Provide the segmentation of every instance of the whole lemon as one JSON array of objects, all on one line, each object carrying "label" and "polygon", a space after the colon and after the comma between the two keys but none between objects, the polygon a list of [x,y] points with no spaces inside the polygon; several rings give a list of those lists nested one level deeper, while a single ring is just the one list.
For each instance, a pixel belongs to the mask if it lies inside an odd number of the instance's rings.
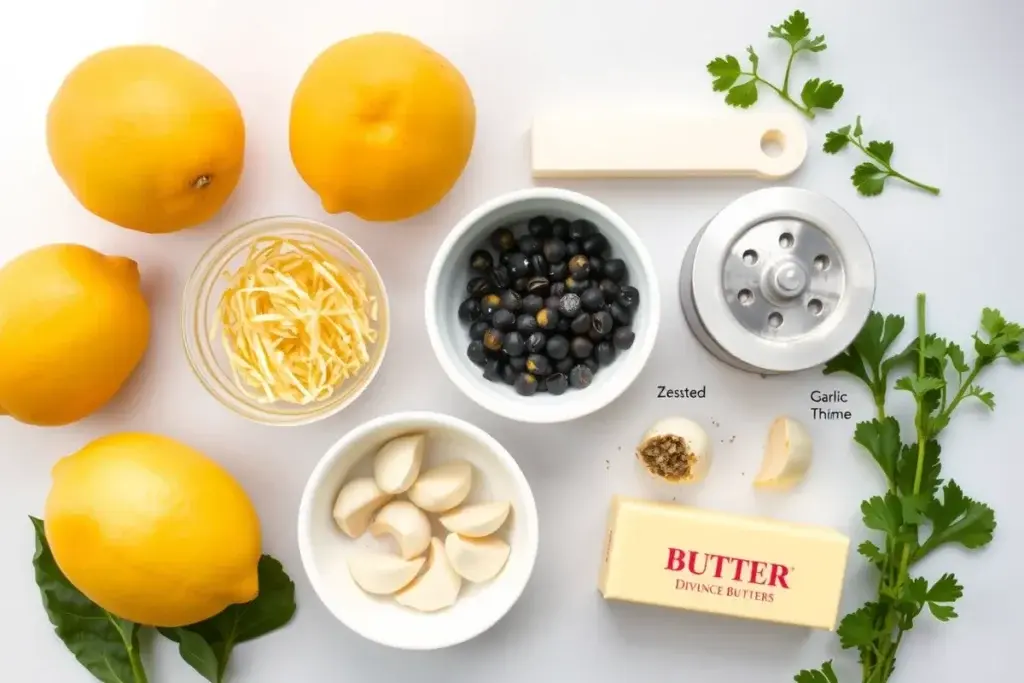
[{"label": "whole lemon", "polygon": [[71,71],[52,100],[47,116],[47,144],[54,167],[79,202],[92,213],[119,226],[148,233],[167,233],[193,226],[213,217],[232,193],[242,172],[245,140],[244,122],[236,100],[227,87],[209,70],[173,50],[157,46],[126,46],[104,50],[87,58]]},{"label": "whole lemon", "polygon": [[73,585],[96,604],[115,615],[148,626],[175,627],[203,621],[233,604],[251,601],[258,595],[257,567],[260,556],[260,530],[256,511],[243,489],[223,467],[199,452],[168,437],[143,433],[119,433],[100,438],[54,465],[52,486],[45,507],[45,533],[57,565]]},{"label": "whole lemon", "polygon": [[141,360],[148,345],[150,326],[149,310],[140,288],[138,265],[127,257],[107,256],[82,245],[56,244],[30,250],[0,268],[0,415],[7,414],[22,422],[43,426],[65,425],[85,417],[106,404],[118,391]]},{"label": "whole lemon", "polygon": [[293,162],[305,182],[319,195],[325,210],[330,213],[350,212],[368,221],[391,221],[404,219],[425,211],[440,201],[455,184],[468,162],[475,135],[476,115],[472,94],[463,76],[445,57],[411,37],[387,32],[357,36],[334,44],[318,56],[306,71],[293,97],[290,122],[290,146]]}]

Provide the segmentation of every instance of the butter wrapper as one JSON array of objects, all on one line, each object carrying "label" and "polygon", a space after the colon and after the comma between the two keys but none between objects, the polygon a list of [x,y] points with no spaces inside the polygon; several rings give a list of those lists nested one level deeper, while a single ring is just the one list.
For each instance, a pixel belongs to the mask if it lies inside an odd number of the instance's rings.
[{"label": "butter wrapper", "polygon": [[832,529],[714,512],[680,505],[614,497],[610,511],[599,588],[604,598],[831,630],[835,630],[850,542],[848,537]]}]

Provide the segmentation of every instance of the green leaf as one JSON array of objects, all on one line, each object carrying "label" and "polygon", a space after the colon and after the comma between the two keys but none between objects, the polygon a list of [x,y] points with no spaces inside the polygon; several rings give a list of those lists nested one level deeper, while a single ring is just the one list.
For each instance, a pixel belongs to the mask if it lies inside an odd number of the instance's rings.
[{"label": "green leaf", "polygon": [[839,683],[838,679],[833,669],[831,660],[823,663],[820,669],[812,670],[801,670],[794,678],[795,683]]},{"label": "green leaf", "polygon": [[[222,683],[233,648],[239,644],[265,635],[286,625],[295,613],[294,584],[285,572],[280,562],[268,555],[263,555],[259,562],[259,596],[252,601],[241,605],[230,606],[219,614],[205,621],[179,629],[159,629],[166,638],[179,642],[179,651],[184,659],[211,683]],[[181,639],[180,630],[188,631],[208,645],[206,649],[195,646],[195,638]],[[209,659],[211,652],[216,666],[213,672],[216,678],[210,678]]]},{"label": "green leaf", "polygon": [[846,615],[841,621],[837,631],[842,648],[847,649],[858,648],[868,648],[872,646],[878,634],[875,624],[880,607],[877,603],[869,602],[857,610]]},{"label": "green leaf", "polygon": [[752,67],[751,71],[756,75],[758,71],[759,63],[759,58],[752,46],[748,46],[746,49],[748,55],[748,59],[751,63]]},{"label": "green leaf", "polygon": [[712,88],[716,91],[725,91],[729,89],[739,77],[742,72],[740,64],[736,57],[727,54],[725,57],[719,57],[713,60],[707,65],[707,69],[710,74],[715,77]]},{"label": "green leaf", "polygon": [[893,344],[905,328],[905,320],[902,316],[894,315],[885,316],[872,310],[865,324],[854,340],[853,345],[864,359],[866,363],[873,371],[881,367],[885,356]]},{"label": "green leaf", "polygon": [[842,97],[844,92],[843,86],[830,80],[821,81],[817,78],[812,78],[805,83],[801,91],[801,99],[806,106],[812,109],[817,108],[831,110]]},{"label": "green leaf", "polygon": [[922,523],[926,518],[926,511],[932,499],[929,495],[921,493],[900,496],[901,510],[902,519],[905,523],[916,525]]},{"label": "green leaf", "polygon": [[827,361],[823,369],[823,374],[828,375],[845,372],[858,378],[870,388],[874,385],[867,372],[862,358],[852,345],[842,353]]},{"label": "green leaf", "polygon": [[732,106],[743,108],[747,108],[753,105],[758,100],[758,93],[755,80],[750,80],[743,84],[732,87],[728,92],[725,99],[726,103]]},{"label": "green leaf", "polygon": [[857,548],[858,553],[868,559],[871,564],[880,569],[885,565],[887,558],[880,548],[870,541],[864,541]]},{"label": "green leaf", "polygon": [[918,577],[905,582],[905,596],[908,601],[918,606],[922,605],[927,601],[928,587],[927,580],[922,577]]},{"label": "green leaf", "polygon": [[173,631],[179,646],[179,653],[186,662],[204,678],[212,683],[220,683],[222,679],[222,672],[217,654],[209,643],[199,634],[184,628],[178,628]]},{"label": "green leaf", "polygon": [[822,149],[826,153],[831,154],[835,154],[842,150],[849,144],[849,138],[850,126],[848,125],[827,133]]},{"label": "green leaf", "polygon": [[884,497],[876,496],[862,503],[861,508],[863,516],[863,522],[868,528],[884,532],[891,536],[896,536],[903,522],[902,515],[902,507],[899,497],[891,493],[887,493]]},{"label": "green leaf", "polygon": [[958,615],[952,606],[929,602],[928,605],[930,611],[935,618],[940,621],[945,622],[957,617]]},{"label": "green leaf", "polygon": [[861,117],[859,114],[856,118],[853,133],[854,138],[859,138],[863,134],[863,130],[861,121]]},{"label": "green leaf", "polygon": [[964,353],[960,346],[949,342],[946,346],[946,354],[955,371],[960,374],[967,373],[970,369],[965,359]]},{"label": "green leaf", "polygon": [[800,10],[795,10],[781,25],[771,25],[769,33],[769,37],[783,39],[795,48],[799,43],[810,35],[810,25],[809,20],[805,13]]},{"label": "green leaf", "polygon": [[984,390],[982,387],[972,384],[966,391],[967,396],[975,397],[989,408],[994,410],[995,406],[994,395],[992,392]]},{"label": "green leaf", "polygon": [[991,337],[995,337],[1003,330],[1007,323],[1005,319],[1002,315],[999,310],[987,307],[982,310],[981,321],[982,329]]},{"label": "green leaf", "polygon": [[819,35],[810,40],[806,39],[799,42],[796,47],[796,51],[809,51],[815,53],[823,51],[827,49],[827,46],[824,35]]},{"label": "green leaf", "polygon": [[851,179],[860,194],[867,196],[877,196],[883,191],[885,181],[889,175],[887,172],[870,162],[864,162],[855,167]]},{"label": "green leaf", "polygon": [[957,543],[969,549],[979,548],[991,542],[996,525],[994,512],[989,506],[966,497],[957,483],[951,480],[943,488],[942,500],[933,500],[926,514],[932,525],[931,533],[915,554],[915,559],[919,560],[938,547],[951,543]]},{"label": "green leaf", "polygon": [[79,661],[95,678],[106,683],[147,683],[139,656],[139,625],[119,618],[102,609],[86,597],[71,584],[58,567],[47,542],[43,521],[30,516],[35,531],[36,545],[33,561],[36,582],[41,594],[43,605],[58,636]]},{"label": "green leaf", "polygon": [[894,149],[894,144],[890,141],[871,141],[866,144],[866,149],[869,154],[875,157],[881,162],[886,165],[890,163]]},{"label": "green leaf", "polygon": [[870,453],[885,475],[889,483],[895,482],[898,462],[900,457],[902,446],[899,423],[893,417],[887,417],[883,422],[876,419],[867,422],[857,423],[854,434],[854,441],[862,446]]},{"label": "green leaf", "polygon": [[[933,498],[941,483],[941,445],[933,439],[926,442],[923,459],[920,492],[927,495],[929,499]],[[916,443],[902,446],[897,467],[896,480],[897,490],[904,495],[909,495],[913,493],[916,474],[918,455],[918,447]]]},{"label": "green leaf", "polygon": [[963,586],[959,584],[956,578],[953,574],[948,573],[942,575],[928,590],[926,598],[931,602],[944,603],[950,603],[959,600],[963,595]]},{"label": "green leaf", "polygon": [[899,379],[895,384],[896,389],[910,392],[916,397],[923,400],[929,393],[941,390],[947,384],[944,380],[938,377],[932,376],[925,376],[907,375]]}]

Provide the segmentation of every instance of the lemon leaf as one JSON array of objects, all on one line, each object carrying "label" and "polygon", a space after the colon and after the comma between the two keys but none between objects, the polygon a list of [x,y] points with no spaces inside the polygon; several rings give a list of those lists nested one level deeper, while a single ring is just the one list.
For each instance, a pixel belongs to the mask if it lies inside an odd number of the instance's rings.
[{"label": "lemon leaf", "polygon": [[33,560],[35,579],[41,594],[43,605],[58,636],[82,665],[97,679],[106,683],[148,683],[141,661],[138,633],[140,628],[138,624],[116,617],[95,604],[74,587],[58,567],[45,536],[44,523],[39,519],[30,516],[35,532],[36,548]]}]

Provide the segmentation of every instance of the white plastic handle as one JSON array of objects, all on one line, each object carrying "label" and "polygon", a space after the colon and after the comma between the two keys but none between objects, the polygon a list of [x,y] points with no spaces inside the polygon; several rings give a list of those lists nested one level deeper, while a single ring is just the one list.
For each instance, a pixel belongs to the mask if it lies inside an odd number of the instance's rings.
[{"label": "white plastic handle", "polygon": [[803,162],[807,151],[806,129],[802,121],[791,114],[746,112],[702,116],[689,113],[661,112],[598,112],[583,114],[551,114],[535,118],[532,130],[532,173],[535,178],[586,178],[673,177],[743,175],[773,179],[785,177],[797,170]]}]

